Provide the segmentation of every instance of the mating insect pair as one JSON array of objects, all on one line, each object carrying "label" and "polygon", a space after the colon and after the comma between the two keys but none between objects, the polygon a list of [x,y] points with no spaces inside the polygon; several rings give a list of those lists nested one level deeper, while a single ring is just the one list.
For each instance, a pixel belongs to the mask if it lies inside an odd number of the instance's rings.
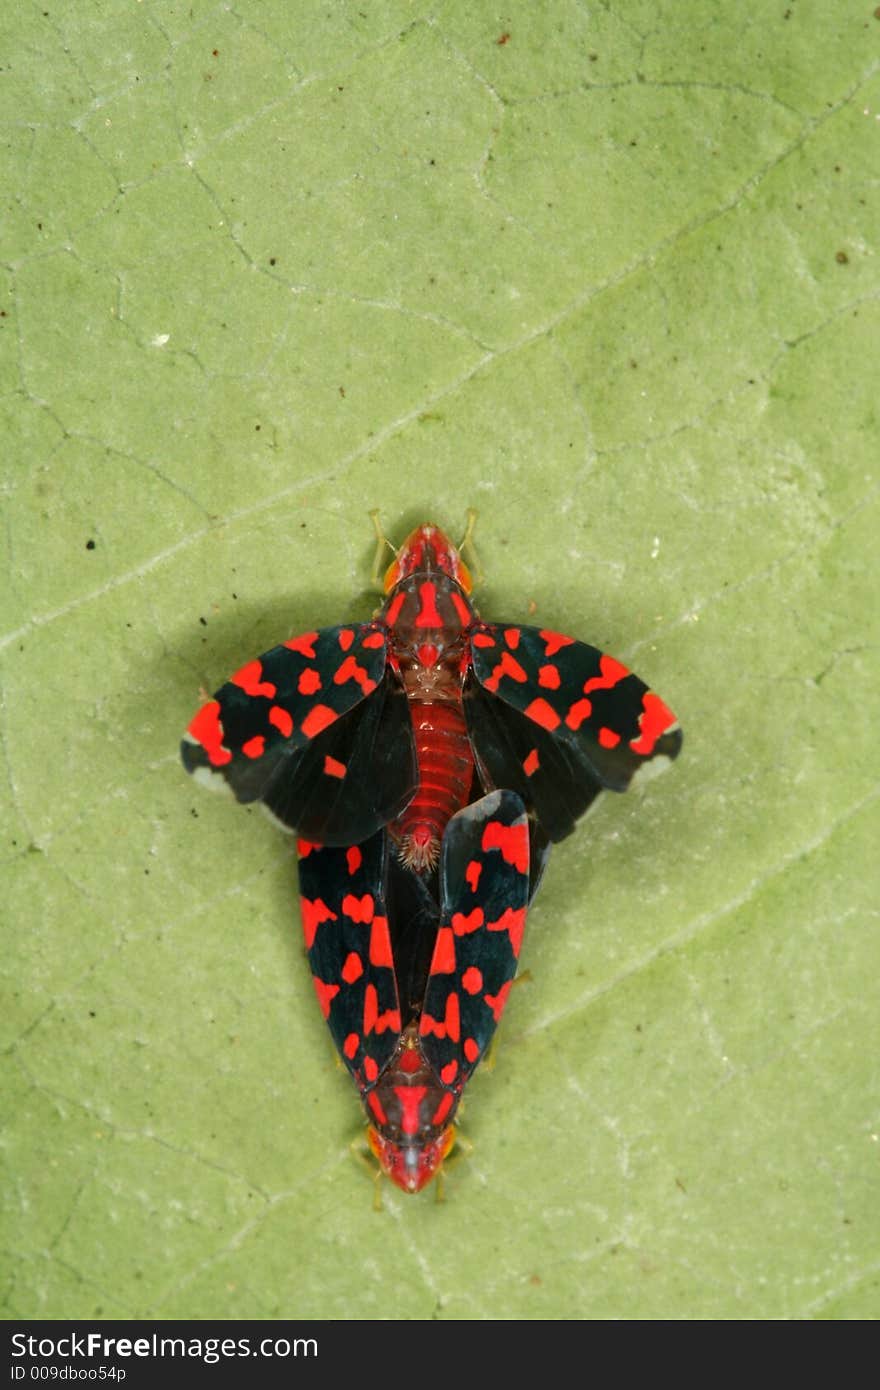
[{"label": "mating insect pair", "polygon": [[[677,722],[663,702],[619,662],[595,649],[548,629],[482,622],[471,602],[472,580],[462,557],[471,529],[458,549],[436,527],[424,524],[407,537],[384,576],[385,603],[371,622],[341,625],[295,637],[245,665],[196,713],[182,745],[183,764],[200,780],[231,790],[241,802],[261,801],[274,818],[299,834],[305,933],[316,989],[337,1045],[365,1100],[371,1146],[385,1171],[405,1190],[417,1190],[437,1171],[453,1141],[452,1119],[463,1086],[488,1045],[513,978],[526,913],[551,841],[562,840],[603,789],[624,790],[640,770],[675,758],[682,742]],[[376,575],[386,542],[378,529]]]}]

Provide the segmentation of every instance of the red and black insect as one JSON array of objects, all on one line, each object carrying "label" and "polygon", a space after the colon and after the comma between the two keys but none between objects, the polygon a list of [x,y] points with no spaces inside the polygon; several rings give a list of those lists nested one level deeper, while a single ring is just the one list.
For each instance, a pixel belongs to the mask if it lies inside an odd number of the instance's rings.
[{"label": "red and black insect", "polygon": [[455,1141],[454,1118],[464,1087],[491,1040],[515,976],[529,900],[537,885],[546,855],[541,849],[532,857],[529,820],[520,797],[508,791],[495,791],[455,814],[446,825],[436,877],[424,875],[406,866],[390,846],[388,830],[381,830],[358,847],[325,847],[299,842],[302,923],[317,997],[338,1050],[360,1090],[367,1118],[369,1144],[383,1171],[406,1192],[420,1191],[439,1170]]},{"label": "red and black insect", "polygon": [[[386,825],[403,863],[425,874],[436,866],[443,830],[450,818],[482,792],[497,787],[515,791],[551,841],[562,840],[603,789],[624,791],[638,771],[676,758],[683,738],[674,716],[658,696],[617,660],[569,637],[531,626],[482,622],[470,600],[472,580],[458,550],[434,525],[422,525],[403,542],[384,578],[385,602],[372,622],[345,624],[292,638],[242,667],[194,716],[182,745],[183,765],[198,778],[231,790],[240,802],[261,801],[277,820],[306,839],[329,846],[358,845]],[[385,542],[381,535],[376,570]]]}]

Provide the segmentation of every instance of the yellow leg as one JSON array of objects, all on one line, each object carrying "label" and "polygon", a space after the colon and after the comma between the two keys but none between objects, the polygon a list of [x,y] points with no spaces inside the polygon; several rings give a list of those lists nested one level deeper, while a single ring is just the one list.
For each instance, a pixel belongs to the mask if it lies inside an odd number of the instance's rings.
[{"label": "yellow leg", "polygon": [[475,587],[481,585],[484,581],[485,576],[472,540],[478,514],[475,508],[467,508],[467,520],[465,533],[458,547],[464,559],[464,551],[468,551],[466,562],[470,570],[473,581]]},{"label": "yellow leg", "polygon": [[435,1179],[436,1187],[436,1202],[445,1202],[445,1174],[459,1164],[463,1159],[467,1159],[473,1151],[473,1144],[457,1129],[456,1134],[456,1142],[451,1154],[445,1159]]},{"label": "yellow leg", "polygon": [[389,549],[396,555],[396,549],[387,538],[382,530],[381,523],[379,519],[379,509],[372,509],[368,514],[373,524],[377,539],[377,547],[370,579],[371,587],[384,592],[383,573],[383,559],[385,548]]},{"label": "yellow leg", "polygon": [[374,1183],[373,1204],[373,1209],[378,1212],[383,1211],[382,1193],[381,1189],[383,1176],[381,1168],[376,1164],[371,1154],[368,1158],[369,1149],[362,1135],[350,1143],[349,1148],[354,1158],[369,1174]]}]

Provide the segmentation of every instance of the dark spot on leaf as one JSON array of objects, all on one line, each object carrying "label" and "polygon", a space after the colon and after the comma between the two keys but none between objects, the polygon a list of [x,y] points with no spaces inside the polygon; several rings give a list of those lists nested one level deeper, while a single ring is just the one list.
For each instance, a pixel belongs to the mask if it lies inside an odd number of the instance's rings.
[{"label": "dark spot on leaf", "polygon": [[847,253],[843,250],[840,250],[836,253],[835,258],[836,262],[841,265],[848,264],[849,260]]},{"label": "dark spot on leaf", "polygon": [[511,37],[510,33],[505,31],[500,35],[496,41],[498,46],[505,46],[509,41]]},{"label": "dark spot on leaf", "polygon": [[199,621],[202,626],[207,626],[207,620],[202,616],[200,616]]},{"label": "dark spot on leaf", "polygon": [[96,548],[96,544],[95,540],[90,538],[86,543],[86,550],[92,551]]}]

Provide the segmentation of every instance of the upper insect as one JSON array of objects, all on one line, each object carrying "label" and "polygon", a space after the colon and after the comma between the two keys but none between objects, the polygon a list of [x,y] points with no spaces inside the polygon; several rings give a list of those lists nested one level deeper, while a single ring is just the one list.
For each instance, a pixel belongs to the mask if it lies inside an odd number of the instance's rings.
[{"label": "upper insect", "polygon": [[[330,845],[355,845],[385,826],[405,865],[427,875],[435,868],[445,826],[454,814],[481,793],[500,787],[516,792],[550,840],[562,840],[603,789],[624,791],[639,771],[668,763],[681,749],[681,733],[674,715],[662,700],[620,662],[590,646],[549,629],[481,620],[471,601],[472,578],[461,552],[470,545],[473,518],[458,548],[433,523],[417,527],[397,551],[381,585],[386,599],[373,620],[302,633],[241,667],[192,720],[181,748],[185,766],[200,779],[229,787],[241,802],[262,801],[276,819],[308,840]],[[375,581],[388,543],[376,522]]]}]

